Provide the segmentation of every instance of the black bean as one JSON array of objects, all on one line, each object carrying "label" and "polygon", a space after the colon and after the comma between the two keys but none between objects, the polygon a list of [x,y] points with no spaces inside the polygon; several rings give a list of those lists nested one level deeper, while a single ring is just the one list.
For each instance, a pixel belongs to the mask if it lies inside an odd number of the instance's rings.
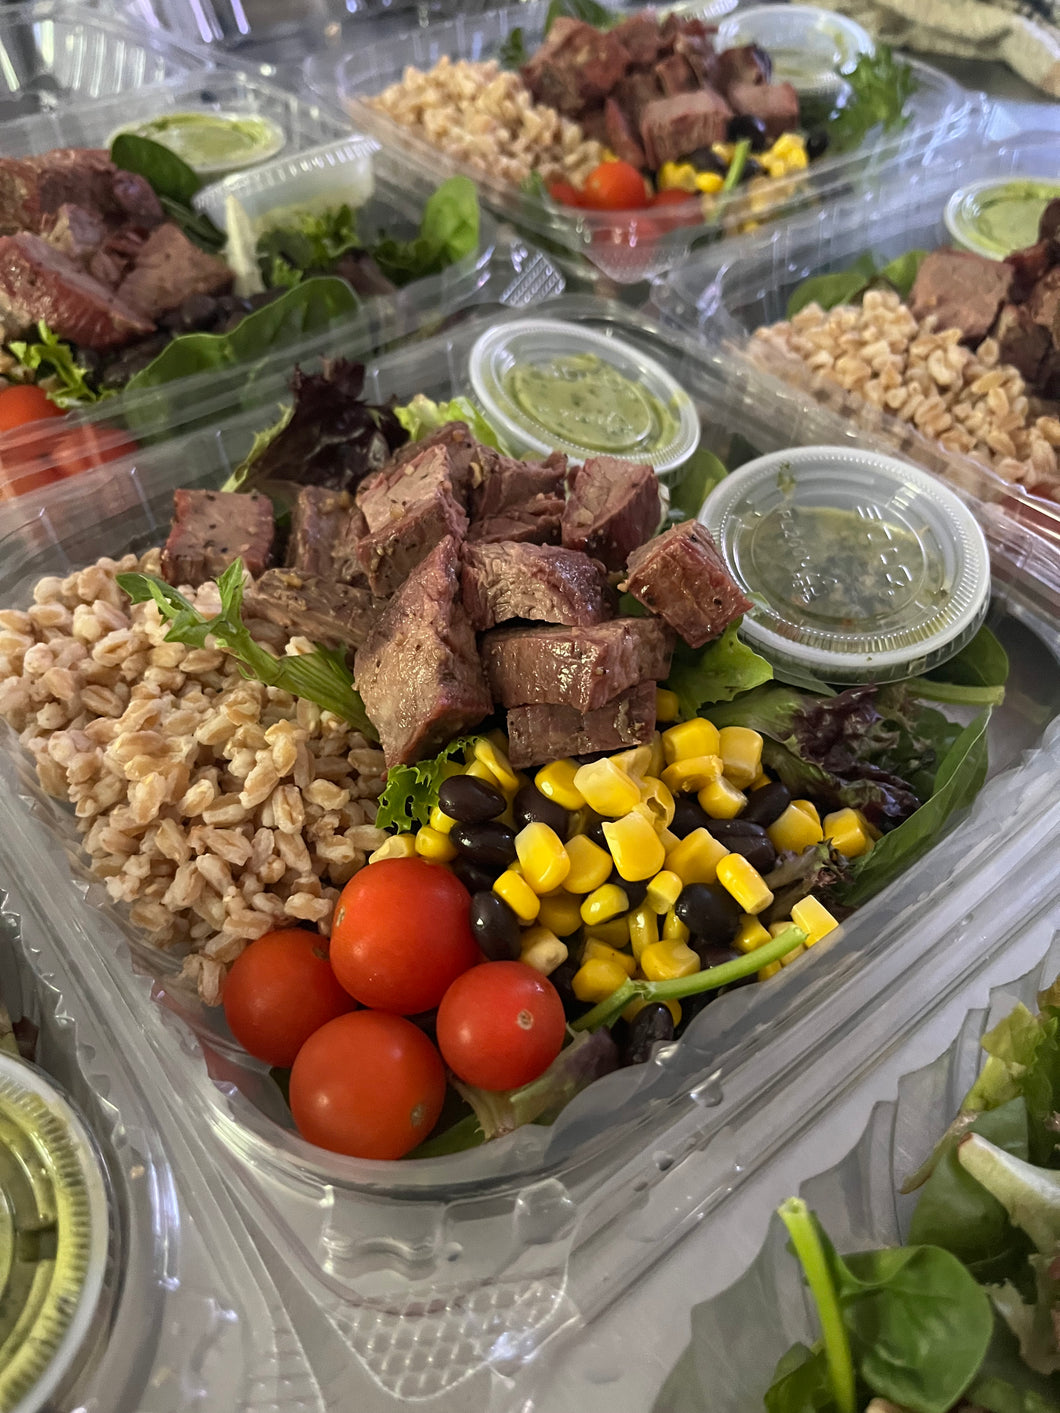
[{"label": "black bean", "polygon": [[710,826],[712,822],[693,795],[679,794],[675,796],[675,809],[674,818],[669,827],[671,832],[676,836],[683,839],[697,828]]},{"label": "black bean", "polygon": [[723,964],[734,959],[738,954],[729,946],[705,940],[696,936],[692,936],[689,941],[689,945],[699,957],[702,969],[706,970]]},{"label": "black bean", "polygon": [[700,173],[713,173],[724,176],[727,170],[726,162],[708,147],[701,147],[682,159],[681,162],[690,164]]},{"label": "black bean", "polygon": [[518,919],[508,904],[493,891],[481,891],[472,896],[470,908],[470,922],[472,932],[478,945],[489,960],[517,960],[520,954],[520,931]]},{"label": "black bean", "polygon": [[764,151],[769,145],[769,141],[765,123],[761,119],[748,114],[739,114],[730,118],[727,129],[727,141],[735,143],[749,138],[751,145],[751,151],[758,152]]},{"label": "black bean", "polygon": [[578,1000],[573,989],[573,978],[579,968],[577,963],[572,959],[568,959],[550,973],[548,978],[558,993],[563,1004],[565,1014],[570,1021],[585,1013],[585,1004]]},{"label": "black bean", "polygon": [[767,873],[774,867],[776,860],[776,851],[765,830],[762,826],[742,818],[714,822],[710,826],[713,837],[728,847],[731,852],[740,854],[747,859],[759,873]]},{"label": "black bean", "polygon": [[827,151],[829,144],[829,135],[826,127],[815,127],[808,132],[805,143],[807,158],[811,161],[816,160]]},{"label": "black bean", "polygon": [[692,935],[704,942],[720,944],[730,943],[739,928],[741,911],[735,900],[722,886],[693,883],[685,886],[675,905],[675,914],[688,928]]},{"label": "black bean", "polygon": [[787,787],[779,781],[774,781],[753,791],[748,795],[746,804],[739,817],[743,821],[752,822],[766,828],[777,820],[791,802],[792,796]]},{"label": "black bean", "polygon": [[533,822],[544,823],[553,829],[562,840],[566,840],[570,819],[569,812],[556,802],[546,797],[533,784],[526,784],[517,792],[513,804],[513,813],[517,824],[520,829]]},{"label": "black bean", "polygon": [[587,837],[601,848],[607,850],[609,848],[606,837],[603,832],[603,820],[597,817],[588,822],[585,827],[584,832]]},{"label": "black bean", "polygon": [[740,178],[740,182],[745,182],[750,180],[755,177],[762,176],[765,172],[763,165],[754,158],[749,156],[746,160]]},{"label": "black bean", "polygon": [[616,885],[625,892],[628,902],[628,909],[638,908],[644,900],[647,889],[647,883],[643,881],[630,881],[623,879],[615,868],[608,879],[607,883]]},{"label": "black bean", "polygon": [[515,837],[512,829],[495,822],[454,826],[449,837],[460,853],[486,868],[495,867],[503,869],[516,859]]},{"label": "black bean", "polygon": [[503,793],[490,783],[470,775],[456,775],[445,780],[439,791],[438,801],[441,809],[446,815],[460,824],[469,825],[484,823],[495,819],[505,811],[506,803]]},{"label": "black bean", "polygon": [[499,873],[503,871],[502,867],[483,867],[465,857],[458,857],[449,864],[450,870],[459,880],[472,896],[481,891],[489,891]]},{"label": "black bean", "polygon": [[660,1042],[670,1042],[674,1037],[674,1022],[668,1006],[655,1001],[643,1007],[628,1025],[625,1039],[622,1049],[622,1060],[625,1065],[646,1063],[651,1057],[654,1046]]}]

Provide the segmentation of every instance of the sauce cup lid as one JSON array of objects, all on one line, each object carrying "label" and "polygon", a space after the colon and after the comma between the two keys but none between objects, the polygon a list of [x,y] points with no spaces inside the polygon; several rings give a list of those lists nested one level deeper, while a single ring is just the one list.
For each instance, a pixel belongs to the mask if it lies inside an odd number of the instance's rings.
[{"label": "sauce cup lid", "polygon": [[990,587],[989,555],[982,530],[959,497],[925,472],[902,461],[867,450],[838,447],[805,447],[761,457],[727,476],[708,497],[698,518],[713,534],[730,572],[753,605],[740,630],[749,642],[786,675],[847,684],[898,680],[930,670],[956,654],[976,633],[986,613]]},{"label": "sauce cup lid", "polygon": [[[699,419],[692,399],[664,367],[628,342],[572,323],[541,318],[528,318],[497,325],[478,338],[469,355],[469,375],[473,394],[488,422],[511,449],[522,454],[547,455],[555,449],[581,461],[591,456],[611,456],[634,463],[649,463],[660,476],[678,469],[696,449],[700,435]],[[561,405],[549,404],[547,397],[535,400],[519,382],[520,369],[544,375]],[[590,386],[599,373],[621,380],[601,397]]]},{"label": "sauce cup lid", "polygon": [[[1038,223],[1041,214],[1050,201],[1060,197],[1060,178],[1054,173],[1046,175],[1022,175],[990,178],[971,183],[955,191],[949,199],[944,210],[944,222],[951,237],[962,248],[988,258],[1000,260],[1015,250],[1022,249],[1036,242]],[[983,225],[984,214],[990,206],[1001,204],[1007,197],[1013,201],[1024,200],[1038,208],[1038,216],[1027,223],[1027,229],[1009,241],[999,240],[989,235]]]},{"label": "sauce cup lid", "polygon": [[[142,118],[121,126],[109,135],[107,143],[108,150],[118,136],[125,135],[144,137],[176,152],[201,178],[217,178],[252,167],[277,156],[287,145],[287,136],[280,124],[264,113],[249,110],[245,111],[189,108],[159,114],[154,118]],[[172,138],[167,143],[167,135],[158,124],[190,119],[205,126],[236,128],[250,125],[260,132],[260,141],[245,150],[203,159],[180,149],[182,144]]]}]

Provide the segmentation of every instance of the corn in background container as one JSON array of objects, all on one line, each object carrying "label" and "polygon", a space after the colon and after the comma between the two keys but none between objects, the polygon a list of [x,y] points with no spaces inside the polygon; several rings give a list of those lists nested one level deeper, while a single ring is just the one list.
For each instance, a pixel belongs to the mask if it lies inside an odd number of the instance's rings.
[{"label": "corn in background container", "polygon": [[[654,229],[631,244],[629,230],[638,213],[597,213],[559,209],[454,159],[371,106],[367,101],[401,78],[408,65],[427,71],[442,57],[478,61],[494,58],[516,29],[520,31],[529,56],[546,34],[547,0],[532,1],[485,15],[442,21],[375,43],[360,43],[339,57],[328,51],[311,57],[305,65],[305,80],[314,94],[346,111],[357,130],[374,135],[387,147],[400,150],[425,171],[463,171],[476,180],[485,203],[558,256],[571,274],[595,280],[600,272],[620,285],[637,283],[686,260],[694,244],[707,233],[702,225],[663,232]],[[787,216],[809,204],[830,203],[844,192],[874,187],[883,172],[898,171],[955,136],[972,137],[984,120],[983,101],[927,65],[911,61],[919,86],[911,101],[912,121],[896,134],[877,136],[857,152],[819,159],[808,171],[772,181],[768,210],[758,210],[749,196],[737,194],[725,204],[717,233],[727,236],[744,228],[747,222],[771,221]],[[677,7],[677,12],[713,22],[735,7],[727,0],[702,0]]]},{"label": "corn in background container", "polygon": [[[312,1361],[326,1405],[391,1410],[423,1398],[439,1413],[521,1408],[574,1334],[584,1348],[606,1304],[634,1287],[695,1219],[699,1203],[719,1197],[772,1150],[800,1092],[827,1104],[838,1072],[830,1048],[845,1035],[862,1034],[868,1055],[887,1048],[901,1008],[881,1004],[894,986],[922,1007],[1005,954],[1017,929],[1054,898],[1049,863],[1060,837],[1060,734],[1051,720],[1060,705],[1060,641],[1014,584],[998,598],[991,621],[1014,663],[1009,699],[991,724],[993,780],[946,839],[837,931],[768,984],[740,989],[707,1005],[679,1043],[660,1047],[650,1063],[610,1075],[581,1094],[550,1128],[533,1125],[471,1152],[414,1163],[369,1163],[330,1155],[299,1140],[265,1068],[237,1050],[216,1011],[208,1012],[175,985],[180,960],[153,949],[83,870],[71,813],[44,797],[12,732],[5,731],[0,796],[0,870],[40,902],[34,915],[55,948],[79,961],[100,1006],[130,1009],[138,1039],[162,1074],[160,1094],[193,1116],[210,1168],[234,1194]],[[25,604],[36,579],[164,539],[175,486],[217,486],[248,448],[262,419],[245,413],[214,429],[152,447],[121,475],[93,473],[29,499],[21,528],[0,541],[0,604]],[[536,309],[635,344],[670,370],[697,404],[706,446],[727,457],[738,436],[769,445],[793,439],[769,405],[752,410],[683,342],[652,322],[596,300],[563,298]],[[368,397],[466,394],[469,350],[492,320],[481,319],[377,361],[367,378]]]}]

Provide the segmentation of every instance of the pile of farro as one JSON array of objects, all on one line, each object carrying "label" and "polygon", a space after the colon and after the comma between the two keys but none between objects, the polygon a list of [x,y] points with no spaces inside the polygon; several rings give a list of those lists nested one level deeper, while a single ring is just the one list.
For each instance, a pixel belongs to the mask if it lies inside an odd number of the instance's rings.
[{"label": "pile of farro", "polygon": [[1060,500],[1060,418],[1040,414],[1018,370],[1000,362],[997,341],[987,337],[975,351],[963,346],[959,329],[936,329],[935,315],[918,321],[894,291],[867,291],[860,305],[840,305],[826,312],[814,302],[789,320],[758,329],[750,341],[751,354],[773,369],[776,352],[784,356],[785,376],[793,371],[792,354],[800,362],[802,379],[815,389],[836,386],[937,440],[945,449],[971,455],[994,469],[1000,476],[1042,496]]},{"label": "pile of farro", "polygon": [[563,178],[579,186],[604,157],[603,145],[587,137],[581,126],[548,106],[536,104],[517,73],[502,71],[496,61],[452,61],[444,55],[429,72],[408,67],[400,80],[368,103],[447,153],[504,182],[520,185],[534,170],[547,182]]},{"label": "pile of farro", "polygon": [[[142,558],[106,559],[69,577],[41,579],[29,610],[0,610],[0,712],[19,732],[48,794],[72,804],[93,871],[156,945],[186,950],[182,975],[208,1004],[220,1002],[226,970],[250,941],[277,927],[310,924],[327,933],[340,889],[386,836],[373,825],[385,774],[382,754],[338,718],[308,702],[242,677],[232,658],[212,649],[164,642],[166,628],[153,603],[132,606],[115,581],[116,573],[138,569],[157,574],[160,560],[156,549]],[[247,616],[252,636],[278,652],[309,652],[314,644]],[[220,609],[214,584],[183,592],[206,614]]]}]

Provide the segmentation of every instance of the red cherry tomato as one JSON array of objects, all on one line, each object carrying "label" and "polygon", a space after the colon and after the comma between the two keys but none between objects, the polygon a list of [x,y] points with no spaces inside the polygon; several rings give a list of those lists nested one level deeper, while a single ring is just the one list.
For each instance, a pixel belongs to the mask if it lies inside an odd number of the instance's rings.
[{"label": "red cherry tomato", "polygon": [[53,454],[56,465],[63,476],[73,476],[134,454],[138,451],[138,445],[118,429],[104,426],[83,425],[72,428],[61,436],[54,445]]},{"label": "red cherry tomato", "polygon": [[437,1013],[437,1040],[446,1063],[464,1082],[490,1091],[514,1089],[538,1077],[559,1054],[567,1028],[562,1003],[553,983],[532,968],[516,961],[497,961],[475,967],[456,979],[445,994]]},{"label": "red cherry tomato", "polygon": [[63,416],[62,411],[48,397],[44,390],[33,384],[11,384],[0,388],[0,433],[35,422]]},{"label": "red cherry tomato", "polygon": [[446,1088],[445,1068],[436,1048],[417,1026],[398,1016],[366,1009],[338,1017],[315,1032],[302,1047],[292,1068],[289,1095],[293,1118],[302,1138],[328,1150],[362,1158],[395,1159],[403,1156],[428,1136],[440,1116]]},{"label": "red cherry tomato", "polygon": [[455,978],[482,960],[469,923],[470,896],[460,881],[443,867],[417,858],[384,860],[364,867],[345,887],[335,910],[330,957],[336,976],[347,991],[365,1006],[410,1016],[435,1008]]},{"label": "red cherry tomato", "polygon": [[353,1009],[354,1001],[337,981],[327,957],[327,941],[317,934],[294,928],[268,933],[250,944],[233,964],[225,983],[223,1002],[226,1018],[235,1038],[250,1054],[276,1067],[291,1067],[305,1040],[327,1022]]},{"label": "red cherry tomato", "polygon": [[582,204],[589,209],[608,211],[637,210],[646,207],[649,199],[644,179],[639,171],[629,163],[618,161],[603,162],[593,170],[586,179],[582,194]]},{"label": "red cherry tomato", "polygon": [[578,208],[583,205],[582,194],[572,183],[560,180],[549,184],[548,193],[553,201],[566,206]]},{"label": "red cherry tomato", "polygon": [[679,190],[670,189],[658,192],[653,199],[651,208],[653,217],[663,231],[670,231],[685,226],[699,225],[703,220],[700,204],[695,195]]}]

